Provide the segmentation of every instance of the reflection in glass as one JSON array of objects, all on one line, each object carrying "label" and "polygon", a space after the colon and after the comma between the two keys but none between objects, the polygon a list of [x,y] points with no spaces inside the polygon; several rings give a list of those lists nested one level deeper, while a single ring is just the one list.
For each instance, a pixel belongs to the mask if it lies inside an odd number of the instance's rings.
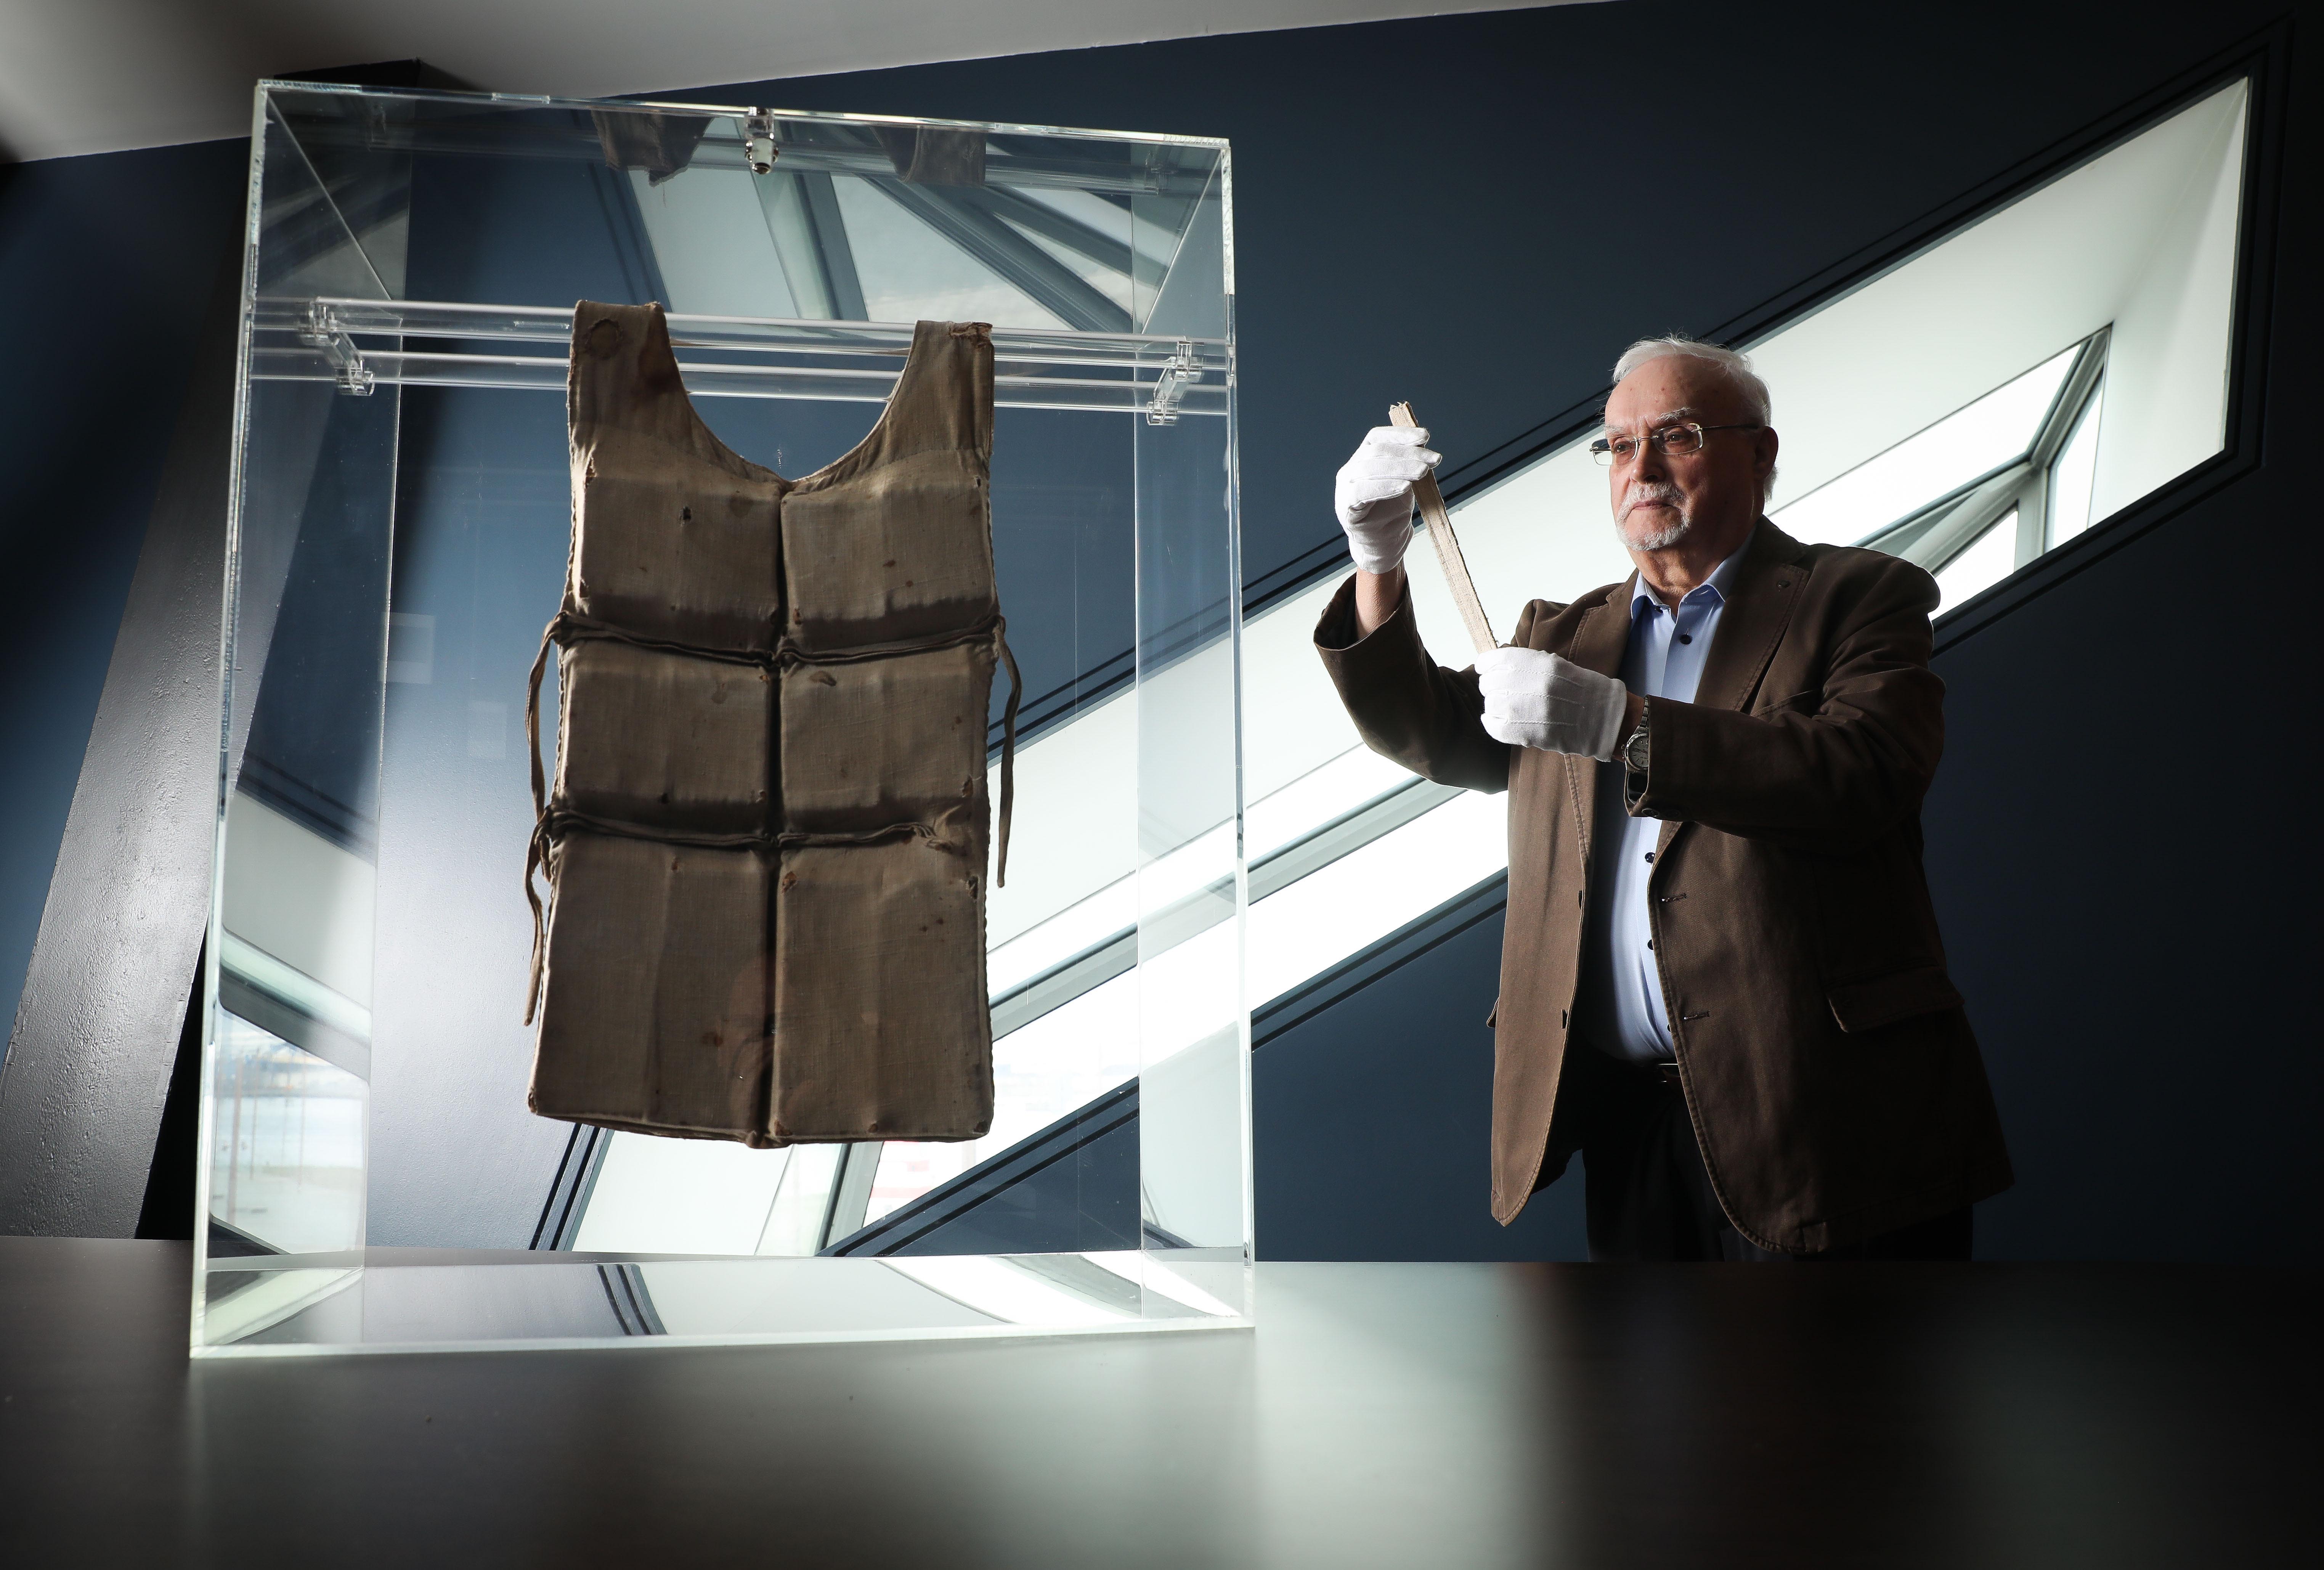
[{"label": "reflection in glass", "polygon": [[208,1211],[216,1246],[235,1252],[311,1253],[360,1247],[364,1243],[366,1090],[362,1079],[231,1013],[220,1010],[216,1018]]}]

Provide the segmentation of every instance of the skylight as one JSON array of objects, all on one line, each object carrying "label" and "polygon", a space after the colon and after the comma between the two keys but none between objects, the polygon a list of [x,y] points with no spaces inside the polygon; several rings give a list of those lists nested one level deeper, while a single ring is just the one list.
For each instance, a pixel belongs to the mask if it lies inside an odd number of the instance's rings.
[{"label": "skylight", "polygon": [[2025,457],[2074,365],[2080,348],[2076,345],[1771,514],[1772,521],[1805,543],[1854,544],[1868,539],[1934,502]]}]

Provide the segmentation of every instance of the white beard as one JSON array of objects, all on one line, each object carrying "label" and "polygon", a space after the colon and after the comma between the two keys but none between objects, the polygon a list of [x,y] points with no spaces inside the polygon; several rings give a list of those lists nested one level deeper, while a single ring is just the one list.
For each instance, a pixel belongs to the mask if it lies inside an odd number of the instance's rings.
[{"label": "white beard", "polygon": [[1652,551],[1669,548],[1683,540],[1691,529],[1692,522],[1682,499],[1672,490],[1657,485],[1648,493],[1647,499],[1668,500],[1674,503],[1675,518],[1662,528],[1635,534],[1627,522],[1627,515],[1617,522],[1618,536],[1630,550]]},{"label": "white beard", "polygon": [[1666,549],[1681,541],[1691,531],[1691,521],[1683,515],[1664,528],[1643,534],[1634,534],[1626,528],[1617,530],[1629,549],[1641,551],[1652,551]]}]

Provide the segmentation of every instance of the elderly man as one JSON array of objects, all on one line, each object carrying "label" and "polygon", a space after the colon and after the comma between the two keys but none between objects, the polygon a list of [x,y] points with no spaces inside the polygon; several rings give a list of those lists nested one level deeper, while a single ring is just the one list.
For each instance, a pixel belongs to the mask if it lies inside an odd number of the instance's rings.
[{"label": "elderly man", "polygon": [[1667,337],[1635,344],[1620,359],[1594,454],[1609,469],[1613,522],[1637,570],[1628,581],[1523,609],[1511,643],[1458,673],[1434,664],[1416,633],[1401,559],[1411,537],[1412,484],[1435,460],[1424,430],[1377,428],[1338,476],[1337,507],[1358,570],[1321,618],[1316,644],[1361,734],[1371,748],[1434,780],[1508,794],[1509,892],[1496,1027],[1490,1203],[1504,1224],[1581,1153],[1591,1257],[1620,1260],[1966,1259],[1972,1203],[2007,1187],[2011,1171],[1978,1051],[1950,980],[1922,870],[1919,808],[1942,749],[1941,685],[1928,669],[1936,586],[1922,568],[1871,550],[1800,544],[1763,516],[1779,449],[1766,388],[1738,353]]}]

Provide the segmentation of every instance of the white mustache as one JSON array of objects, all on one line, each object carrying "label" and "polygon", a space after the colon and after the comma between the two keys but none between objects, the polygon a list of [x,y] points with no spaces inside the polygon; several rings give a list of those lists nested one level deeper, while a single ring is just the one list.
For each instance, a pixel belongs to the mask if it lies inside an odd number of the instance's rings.
[{"label": "white mustache", "polygon": [[1622,508],[1622,517],[1626,519],[1630,512],[1643,504],[1662,503],[1683,511],[1682,494],[1674,485],[1665,482],[1645,482],[1633,484],[1626,493]]}]

